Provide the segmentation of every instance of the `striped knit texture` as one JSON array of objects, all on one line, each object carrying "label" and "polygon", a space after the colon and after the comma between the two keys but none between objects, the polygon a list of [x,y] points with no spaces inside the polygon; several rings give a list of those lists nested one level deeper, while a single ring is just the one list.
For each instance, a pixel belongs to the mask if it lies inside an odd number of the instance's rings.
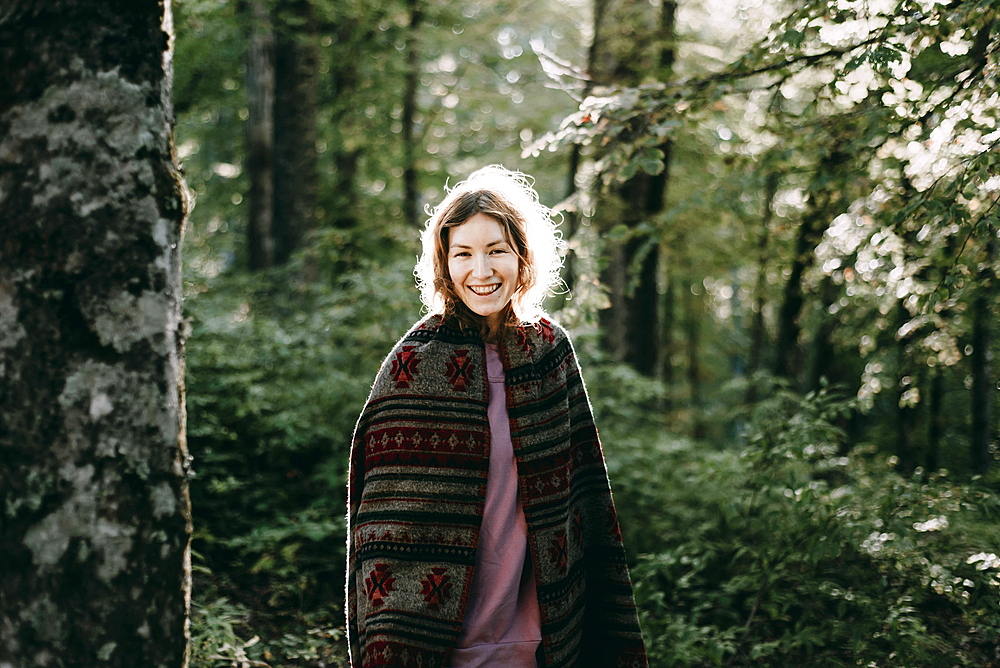
[{"label": "striped knit texture", "polygon": [[[460,633],[474,572],[489,461],[488,385],[483,341],[478,335],[460,331],[437,315],[417,323],[396,345],[383,364],[358,423],[352,445],[348,492],[347,619],[351,660],[354,667],[444,668]],[[499,346],[521,499],[528,526],[528,547],[536,579],[542,626],[541,658],[544,667],[642,668],[647,665],[624,553],[601,448],[577,360],[565,330],[544,319],[538,324],[508,330]]]}]

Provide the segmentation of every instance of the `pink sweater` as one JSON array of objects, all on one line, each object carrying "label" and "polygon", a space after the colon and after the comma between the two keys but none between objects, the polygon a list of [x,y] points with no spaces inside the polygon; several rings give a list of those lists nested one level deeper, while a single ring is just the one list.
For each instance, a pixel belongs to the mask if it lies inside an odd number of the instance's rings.
[{"label": "pink sweater", "polygon": [[540,615],[531,563],[527,551],[527,525],[518,492],[516,464],[510,434],[504,386],[504,371],[495,346],[487,345],[486,358],[490,392],[488,415],[491,433],[489,466],[483,522],[477,550],[476,567],[461,634],[451,659],[450,668],[536,668],[535,653],[541,639]]}]

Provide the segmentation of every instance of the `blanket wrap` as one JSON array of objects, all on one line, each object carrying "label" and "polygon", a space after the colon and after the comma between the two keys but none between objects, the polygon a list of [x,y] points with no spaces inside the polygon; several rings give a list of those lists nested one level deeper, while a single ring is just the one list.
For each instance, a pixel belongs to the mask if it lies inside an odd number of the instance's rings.
[{"label": "blanket wrap", "polygon": [[[348,549],[346,605],[351,662],[354,668],[385,667],[444,668],[459,636],[473,578],[489,463],[488,387],[483,340],[434,315],[420,321],[399,341],[384,362],[357,425],[352,443],[348,490]],[[565,330],[544,319],[537,324],[508,329],[498,347],[505,372],[505,392],[521,498],[528,528],[528,547],[537,585],[542,635],[539,658],[542,667],[642,668],[647,665],[630,581],[601,447],[575,354]]]}]

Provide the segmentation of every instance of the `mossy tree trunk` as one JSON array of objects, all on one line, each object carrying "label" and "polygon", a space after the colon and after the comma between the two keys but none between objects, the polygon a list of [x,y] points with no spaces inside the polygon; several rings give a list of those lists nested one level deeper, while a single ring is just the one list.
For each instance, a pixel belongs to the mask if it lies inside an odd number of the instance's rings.
[{"label": "mossy tree trunk", "polygon": [[170,1],[61,0],[44,3],[15,0],[0,8],[0,666],[179,667],[187,665],[190,511],[185,471],[180,245],[185,206],[183,188],[172,154]]}]

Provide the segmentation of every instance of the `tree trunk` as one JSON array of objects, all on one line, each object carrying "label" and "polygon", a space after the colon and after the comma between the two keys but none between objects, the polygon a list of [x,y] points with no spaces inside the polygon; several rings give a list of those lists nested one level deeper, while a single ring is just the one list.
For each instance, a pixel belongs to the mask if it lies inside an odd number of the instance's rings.
[{"label": "tree trunk", "polygon": [[[570,199],[577,193],[576,176],[579,168],[580,156],[580,145],[573,145],[571,149],[565,198]],[[573,240],[578,230],[579,216],[579,205],[572,205],[564,214],[564,226],[565,231],[564,238],[569,241]],[[563,271],[563,277],[567,290],[571,292],[574,288],[576,267],[575,266],[575,252],[571,249],[565,256]]]},{"label": "tree trunk", "polygon": [[[609,199],[599,206],[598,224],[606,229],[621,223],[629,228],[630,237],[623,242],[609,242],[607,252],[611,259],[602,277],[609,288],[611,307],[601,313],[601,325],[614,358],[628,364],[644,375],[655,376],[659,368],[659,296],[657,287],[659,266],[659,234],[655,231],[641,231],[641,224],[648,221],[662,210],[669,171],[669,142],[660,147],[665,152],[664,169],[660,175],[638,174],[614,191]],[[664,3],[658,26],[649,4],[622,0],[599,0],[595,5],[594,41],[590,59],[592,75],[597,81],[619,85],[637,85],[652,67],[669,68],[673,62],[673,40],[661,35],[660,48],[654,53],[648,46],[657,43],[656,33],[666,28],[673,29],[673,2]]]},{"label": "tree trunk", "polygon": [[420,60],[419,31],[423,16],[422,0],[407,0],[410,11],[410,19],[406,50],[407,66],[401,123],[403,136],[404,162],[403,169],[404,193],[404,204],[403,209],[404,219],[414,227],[420,227],[419,193],[416,164],[417,147],[414,127],[417,109],[417,91],[420,73]]},{"label": "tree trunk", "polygon": [[777,377],[792,377],[793,372],[799,365],[798,339],[800,331],[798,318],[804,302],[802,287],[803,276],[814,260],[813,252],[822,235],[822,231],[816,229],[820,223],[818,215],[808,215],[800,225],[796,245],[796,253],[793,259],[790,273],[784,289],[782,304],[778,315],[776,346],[773,371]]},{"label": "tree trunk", "polygon": [[933,370],[930,386],[930,394],[928,400],[928,430],[926,467],[929,472],[936,472],[939,468],[939,458],[941,437],[943,433],[942,420],[942,407],[944,394],[943,377],[943,369],[939,367]]},{"label": "tree trunk", "polygon": [[276,33],[275,52],[274,167],[274,202],[273,227],[275,264],[284,264],[302,244],[304,238],[315,226],[315,211],[317,203],[317,108],[319,54],[315,18],[310,0],[299,0],[282,9],[280,28]]},{"label": "tree trunk", "polygon": [[249,180],[249,210],[247,232],[249,267],[253,271],[274,266],[275,256],[274,223],[274,101],[275,87],[274,38],[270,15],[263,2],[258,0],[249,3],[247,9],[250,26],[249,46],[246,56],[246,87],[248,99],[247,140],[247,168]]},{"label": "tree trunk", "polygon": [[839,289],[830,276],[824,276],[819,287],[819,301],[820,321],[814,332],[812,348],[812,361],[808,386],[810,390],[818,391],[821,387],[824,377],[828,382],[836,383],[841,380],[839,370],[836,365],[836,353],[833,343],[833,337],[839,323],[837,316],[830,314],[829,309],[836,300],[839,293]]},{"label": "tree trunk", "polygon": [[[916,379],[912,369],[912,362],[907,351],[908,346],[912,340],[912,336],[903,336],[897,342],[897,379],[896,434],[896,454],[900,470],[907,474],[913,471],[915,464],[914,450],[912,440],[912,424],[915,411],[904,399],[904,394],[909,390],[916,387]],[[897,304],[897,329],[910,319],[909,313],[901,300]]]},{"label": "tree trunk", "polygon": [[703,299],[700,285],[694,283],[684,286],[685,315],[684,325],[686,340],[686,347],[688,366],[688,376],[690,396],[690,408],[692,416],[692,436],[696,439],[703,439],[706,435],[705,423],[702,414],[702,400],[700,358],[700,322],[703,309]]},{"label": "tree trunk", "polygon": [[984,475],[988,472],[992,457],[990,446],[993,435],[992,416],[993,387],[992,358],[993,297],[996,281],[992,268],[997,254],[995,230],[990,226],[986,246],[986,258],[979,274],[978,291],[973,306],[972,354],[970,360],[972,368],[972,401],[971,464],[974,473]]},{"label": "tree trunk", "polygon": [[0,17],[0,513],[0,666],[135,667],[177,668],[187,665],[187,618],[190,594],[190,507],[185,470],[187,461],[184,422],[180,244],[186,202],[172,147],[170,3],[67,0],[57,3],[6,2]]},{"label": "tree trunk", "polygon": [[676,318],[676,277],[672,274],[668,265],[664,282],[664,294],[662,295],[660,357],[660,363],[661,367],[660,376],[666,388],[666,395],[662,403],[662,412],[669,412],[675,407],[673,402],[675,377],[672,361],[675,346],[674,333]]},{"label": "tree trunk", "polygon": [[777,325],[776,350],[773,369],[775,376],[791,378],[794,370],[801,367],[801,354],[798,348],[798,341],[800,330],[798,319],[805,300],[802,285],[803,276],[815,261],[815,250],[834,215],[832,211],[834,203],[842,201],[843,197],[836,189],[835,178],[841,165],[848,161],[849,157],[835,148],[821,161],[813,178],[814,183],[825,183],[821,191],[810,194],[808,209],[800,225],[788,280],[785,287]]},{"label": "tree trunk", "polygon": [[[336,128],[340,139],[335,148],[334,164],[336,168],[333,181],[326,190],[332,204],[330,219],[334,227],[342,229],[353,229],[358,223],[356,176],[362,152],[362,146],[345,145],[344,135],[357,130],[351,127],[352,115],[356,112],[349,103],[357,93],[358,77],[357,60],[361,56],[350,51],[335,62],[328,77],[336,104],[329,105],[335,112],[330,124]],[[329,31],[336,31],[338,44],[346,45],[362,40],[357,22],[351,19],[338,26],[330,26]]]},{"label": "tree trunk", "polygon": [[749,405],[757,402],[757,381],[755,377],[761,366],[761,361],[766,332],[764,314],[767,279],[767,266],[770,225],[774,211],[773,207],[779,181],[779,176],[775,173],[769,173],[765,178],[765,204],[757,246],[757,272],[753,308],[753,320],[749,355],[748,374],[749,382],[746,399]]}]

